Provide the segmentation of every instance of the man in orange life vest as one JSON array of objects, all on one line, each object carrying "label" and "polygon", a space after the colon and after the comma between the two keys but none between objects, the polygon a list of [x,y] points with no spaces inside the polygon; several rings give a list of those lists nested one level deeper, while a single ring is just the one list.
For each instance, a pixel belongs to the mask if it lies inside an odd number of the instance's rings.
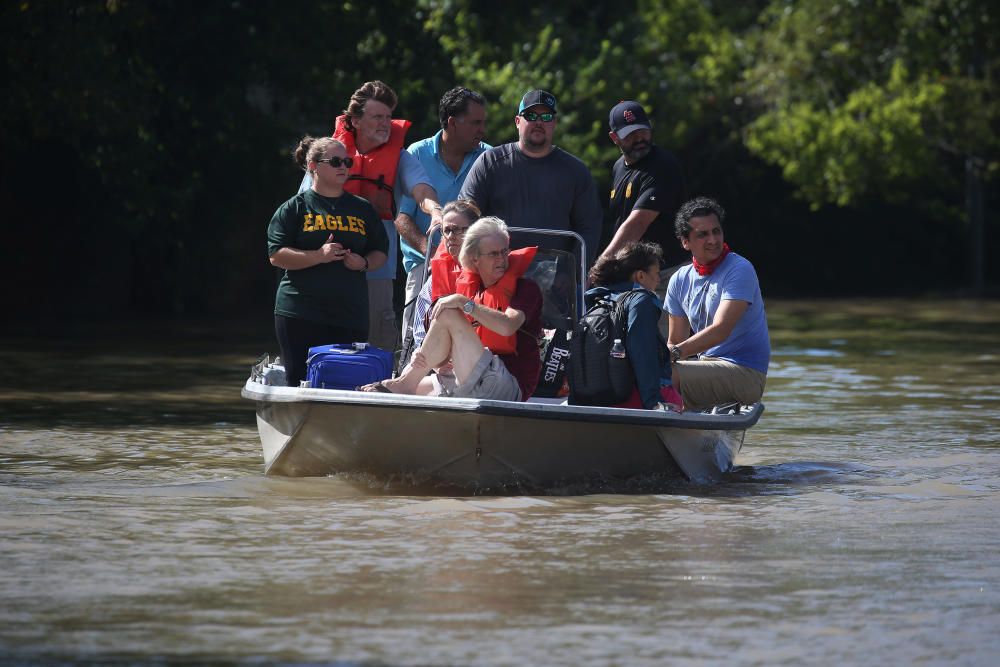
[{"label": "man in orange life vest", "polygon": [[[511,252],[508,228],[499,218],[486,216],[467,229],[460,256],[460,274],[435,265],[432,270],[432,295],[436,299],[431,314],[431,325],[421,346],[414,354],[409,367],[397,378],[363,386],[360,390],[412,394],[428,391],[427,383],[421,382],[431,370],[451,361],[455,382],[447,375],[434,375],[433,393],[449,396],[517,401],[526,401],[534,392],[541,367],[538,342],[541,332],[542,293],[534,281],[522,278],[538,248],[530,247]],[[449,254],[439,254],[434,261],[455,262]]]},{"label": "man in orange life vest", "polygon": [[[439,225],[441,221],[441,207],[431,181],[421,163],[404,149],[405,136],[411,122],[392,118],[392,113],[397,103],[397,95],[388,85],[380,81],[368,81],[355,91],[346,110],[336,119],[333,136],[344,144],[353,163],[344,190],[365,198],[373,205],[382,220],[390,241],[388,259],[381,269],[371,271],[368,275],[369,307],[369,343],[389,351],[395,348],[398,333],[393,306],[393,284],[396,274],[398,239],[393,222],[396,216],[396,203],[405,195],[410,195],[431,219],[431,225]],[[308,174],[299,190],[310,187]]]}]

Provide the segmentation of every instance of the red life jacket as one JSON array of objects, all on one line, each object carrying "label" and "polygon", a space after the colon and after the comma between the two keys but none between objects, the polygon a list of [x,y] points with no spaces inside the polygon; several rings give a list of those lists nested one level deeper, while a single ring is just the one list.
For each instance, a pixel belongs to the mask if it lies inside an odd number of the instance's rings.
[{"label": "red life jacket", "polygon": [[405,135],[412,122],[395,118],[391,122],[390,135],[387,142],[363,154],[357,150],[355,132],[347,128],[345,114],[336,118],[333,137],[344,144],[348,157],[352,158],[353,164],[349,171],[350,177],[343,187],[346,191],[365,198],[373,205],[382,220],[394,220],[396,212],[393,188],[400,158],[400,152],[404,147]]},{"label": "red life jacket", "polygon": [[[529,247],[512,251],[509,256],[509,267],[497,283],[481,291],[481,280],[478,273],[465,269],[459,274],[455,283],[455,293],[462,294],[483,306],[503,312],[509,307],[511,299],[515,292],[518,279],[527,271],[537,251],[537,247]],[[511,354],[517,351],[517,332],[507,337],[480,325],[476,330],[482,344],[496,354]]]},{"label": "red life jacket", "polygon": [[456,293],[456,281],[462,270],[460,263],[447,252],[446,245],[443,241],[439,244],[435,255],[430,261],[432,286],[431,291],[431,302],[435,302],[441,297]]}]

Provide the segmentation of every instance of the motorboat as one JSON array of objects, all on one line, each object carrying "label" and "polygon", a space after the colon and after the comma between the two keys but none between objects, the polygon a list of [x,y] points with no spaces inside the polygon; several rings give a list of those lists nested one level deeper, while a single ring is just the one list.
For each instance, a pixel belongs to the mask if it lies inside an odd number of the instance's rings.
[{"label": "motorboat", "polygon": [[[682,412],[569,405],[565,397],[533,397],[524,402],[411,395],[286,386],[273,380],[281,369],[265,355],[254,365],[241,396],[255,402],[266,475],[296,477],[355,473],[378,479],[424,487],[464,489],[473,492],[537,491],[581,483],[623,481],[639,477],[657,477],[706,484],[717,482],[731,469],[749,428],[758,423],[764,404],[720,406],[706,412]],[[543,292],[543,328],[571,327],[582,307],[585,270],[583,240],[572,232],[511,228],[513,242],[520,235],[564,235],[577,245],[578,253],[563,249],[540,249],[527,276],[535,280]]]}]

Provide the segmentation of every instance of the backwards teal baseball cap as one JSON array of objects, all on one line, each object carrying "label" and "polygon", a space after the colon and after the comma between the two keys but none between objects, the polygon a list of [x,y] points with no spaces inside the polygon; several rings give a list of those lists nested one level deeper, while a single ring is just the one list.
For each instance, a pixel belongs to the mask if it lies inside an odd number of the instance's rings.
[{"label": "backwards teal baseball cap", "polygon": [[556,98],[549,92],[542,90],[531,90],[523,96],[520,103],[518,112],[519,114],[528,108],[538,105],[542,105],[548,108],[553,112],[557,112],[557,107]]}]

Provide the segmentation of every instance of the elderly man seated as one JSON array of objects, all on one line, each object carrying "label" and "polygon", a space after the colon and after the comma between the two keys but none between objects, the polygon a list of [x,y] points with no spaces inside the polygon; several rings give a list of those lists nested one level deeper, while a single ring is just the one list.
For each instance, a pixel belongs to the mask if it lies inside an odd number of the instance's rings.
[{"label": "elderly man seated", "polygon": [[[527,400],[535,389],[541,365],[538,345],[541,329],[542,293],[535,283],[522,277],[538,249],[532,247],[510,252],[508,227],[497,217],[485,217],[473,224],[466,232],[459,257],[461,272],[433,270],[432,278],[439,283],[435,290],[437,298],[432,308],[429,328],[422,344],[414,353],[410,364],[399,377],[364,386],[360,390],[410,394],[425,393],[421,382],[431,370],[451,362],[454,375],[435,375],[436,393],[448,396],[519,401]],[[455,261],[447,254],[441,261]]]}]

